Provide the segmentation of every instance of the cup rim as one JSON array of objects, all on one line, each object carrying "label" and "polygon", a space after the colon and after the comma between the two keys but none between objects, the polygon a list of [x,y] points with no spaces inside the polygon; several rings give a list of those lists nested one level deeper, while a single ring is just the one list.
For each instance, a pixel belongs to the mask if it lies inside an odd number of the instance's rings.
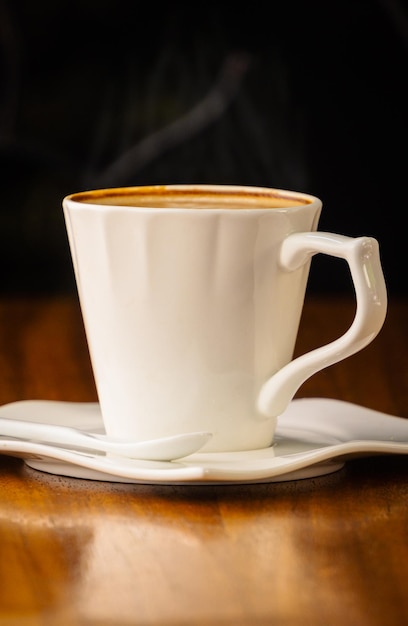
[{"label": "cup rim", "polygon": [[[272,208],[276,210],[291,210],[313,205],[321,206],[321,200],[315,196],[308,193],[272,187],[265,187],[246,185],[214,184],[187,184],[143,185],[95,189],[72,193],[63,198],[63,204],[73,204],[77,206],[95,206],[108,209],[121,208],[154,210],[181,210],[216,211],[221,211],[225,209],[228,201],[228,211],[235,208],[241,211],[267,210]],[[148,204],[136,200],[149,196]],[[165,198],[172,198],[172,204],[163,204]],[[194,206],[194,200],[199,204],[203,206]],[[272,207],[268,200],[273,200]],[[154,200],[157,196],[157,207]]]}]

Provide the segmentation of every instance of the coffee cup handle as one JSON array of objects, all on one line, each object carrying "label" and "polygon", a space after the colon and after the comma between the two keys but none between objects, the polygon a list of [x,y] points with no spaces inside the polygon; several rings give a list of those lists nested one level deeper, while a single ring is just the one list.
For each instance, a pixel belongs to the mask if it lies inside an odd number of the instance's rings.
[{"label": "coffee cup handle", "polygon": [[314,254],[321,253],[345,259],[349,266],[356,296],[356,314],[350,327],[342,336],[328,344],[315,349],[296,358],[286,365],[263,384],[258,399],[258,408],[262,415],[269,417],[276,417],[282,414],[303,382],[317,372],[342,360],[361,350],[373,340],[380,330],[384,322],[387,308],[387,293],[380,260],[378,241],[370,237],[360,237],[356,238],[325,232],[292,233],[283,242],[280,253],[280,261],[283,268],[288,271],[294,271],[309,261]]}]

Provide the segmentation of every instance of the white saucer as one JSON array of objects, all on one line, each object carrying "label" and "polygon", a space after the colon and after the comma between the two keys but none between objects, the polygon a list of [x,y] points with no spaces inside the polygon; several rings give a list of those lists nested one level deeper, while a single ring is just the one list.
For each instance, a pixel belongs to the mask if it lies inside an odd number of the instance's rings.
[{"label": "white saucer", "polygon": [[[240,452],[218,453],[196,453],[182,460],[169,462],[138,461],[99,454],[68,450],[54,446],[10,439],[0,437],[0,453],[21,457],[29,467],[48,473],[84,479],[127,483],[160,484],[213,484],[275,482],[301,479],[319,476],[333,472],[343,467],[346,458],[366,455],[385,454],[408,454],[408,419],[395,417],[342,401],[319,398],[294,399],[288,409],[279,417],[274,446],[265,449]],[[14,402],[0,407],[0,416],[76,427],[88,432],[104,432],[98,403],[75,403],[40,400]]]}]

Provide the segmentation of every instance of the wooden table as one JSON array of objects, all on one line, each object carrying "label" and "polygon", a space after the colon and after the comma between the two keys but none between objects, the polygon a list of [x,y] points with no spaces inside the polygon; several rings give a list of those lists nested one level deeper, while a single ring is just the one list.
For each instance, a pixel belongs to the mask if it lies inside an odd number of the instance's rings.
[{"label": "wooden table", "polygon": [[[21,460],[0,455],[0,626],[90,625],[255,626],[268,624],[326,626],[401,626],[408,623],[408,458],[404,456],[365,458],[349,461],[341,471],[319,478],[269,484],[209,486],[134,485],[92,481],[55,476],[28,468]],[[76,296],[49,298],[0,299],[0,404],[31,398],[82,401],[96,400],[96,395]],[[340,398],[408,419],[408,300],[390,300],[386,322],[379,336],[362,352],[310,379],[297,395]],[[355,310],[351,300],[308,298],[296,352],[305,350],[334,337],[346,328]]]}]

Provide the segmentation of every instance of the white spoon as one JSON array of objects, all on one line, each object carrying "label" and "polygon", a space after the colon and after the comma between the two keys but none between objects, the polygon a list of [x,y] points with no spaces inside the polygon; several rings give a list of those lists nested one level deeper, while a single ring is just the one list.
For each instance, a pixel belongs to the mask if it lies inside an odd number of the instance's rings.
[{"label": "white spoon", "polygon": [[207,432],[194,432],[175,435],[146,441],[136,442],[112,438],[102,434],[88,433],[71,427],[0,417],[0,437],[10,437],[28,441],[33,441],[55,445],[60,445],[67,449],[76,448],[106,452],[123,457],[142,460],[165,461],[170,461],[188,456],[203,447],[213,435]]}]

